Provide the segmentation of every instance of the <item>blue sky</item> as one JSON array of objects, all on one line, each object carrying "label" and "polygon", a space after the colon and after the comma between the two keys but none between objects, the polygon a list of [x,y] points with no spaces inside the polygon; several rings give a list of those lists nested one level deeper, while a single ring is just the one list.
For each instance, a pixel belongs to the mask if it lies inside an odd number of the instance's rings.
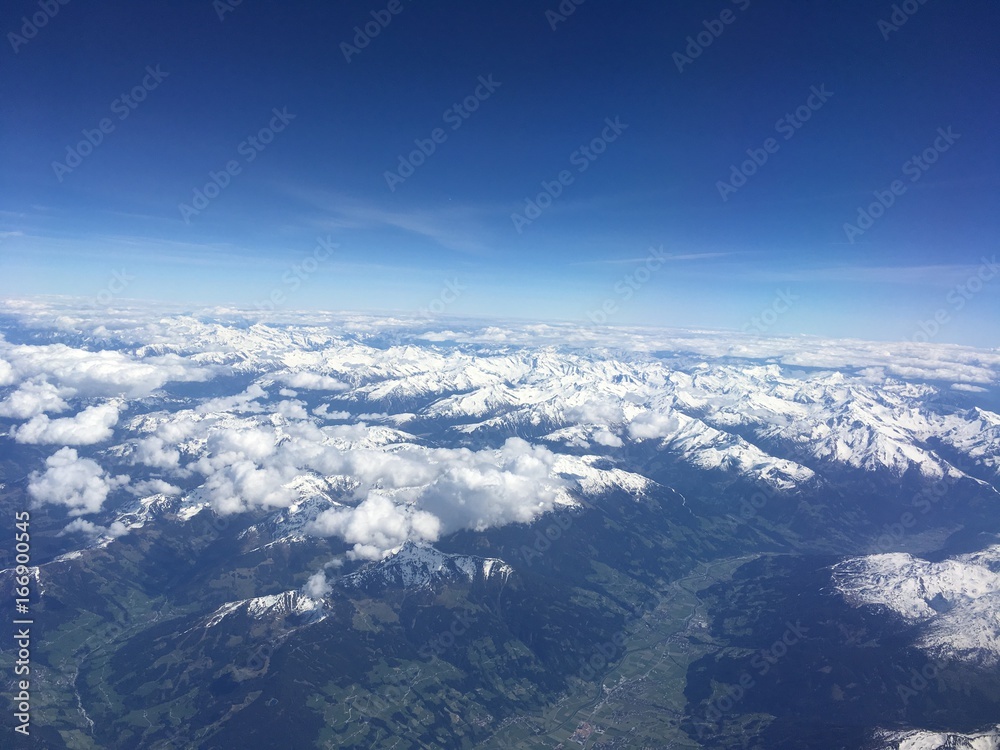
[{"label": "blue sky", "polygon": [[[3,14],[3,178],[0,182],[0,295],[73,294],[105,302],[121,298],[248,306],[274,299],[284,309],[382,310],[711,328],[887,339],[926,338],[994,347],[1000,339],[1000,272],[987,263],[998,250],[998,49],[994,42],[1000,8],[986,1],[903,3],[914,12],[894,27],[892,3],[710,2],[584,2],[559,21],[559,2],[411,2],[334,3],[193,2],[67,3],[51,16],[38,3],[15,0]],[[863,233],[845,229],[877,196],[890,203]],[[185,210],[214,175],[226,185],[197,214]],[[560,193],[529,224],[526,201],[546,191]],[[434,151],[409,173],[399,162],[420,146]],[[344,55],[365,23],[379,34]],[[100,144],[73,161],[86,130]],[[319,239],[337,244],[335,252],[315,255]]]}]

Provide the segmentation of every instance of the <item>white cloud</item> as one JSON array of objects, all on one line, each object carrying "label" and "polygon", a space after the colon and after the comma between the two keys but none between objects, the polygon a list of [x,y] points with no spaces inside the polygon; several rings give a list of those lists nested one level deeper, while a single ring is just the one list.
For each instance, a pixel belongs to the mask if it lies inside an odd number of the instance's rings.
[{"label": "white cloud", "polygon": [[53,419],[44,414],[39,414],[26,423],[11,430],[12,436],[18,443],[37,444],[88,445],[102,442],[109,439],[113,434],[113,427],[118,423],[120,406],[108,403],[87,408],[72,417]]},{"label": "white cloud", "polygon": [[441,527],[440,521],[432,514],[397,504],[382,494],[372,493],[357,507],[327,510],[317,518],[313,527],[314,531],[324,536],[338,536],[354,546],[351,556],[360,559],[380,559],[388,551],[411,539],[434,541],[438,538]]},{"label": "white cloud", "polygon": [[180,453],[175,447],[169,447],[162,437],[154,436],[137,440],[136,449],[132,457],[133,463],[140,463],[151,467],[169,469],[178,467],[180,462]]},{"label": "white cloud", "polygon": [[683,426],[677,415],[648,411],[638,415],[629,423],[628,430],[629,436],[638,440],[664,438],[674,434]]},{"label": "white cloud", "polygon": [[214,463],[221,465],[227,463],[233,454],[254,460],[258,460],[271,456],[275,453],[277,440],[273,431],[262,428],[254,427],[241,429],[224,429],[213,431],[207,438],[207,449],[214,458]]},{"label": "white cloud", "polygon": [[68,405],[65,399],[74,395],[73,389],[65,388],[59,388],[43,379],[33,379],[23,383],[0,403],[0,416],[8,417],[16,419],[27,419],[46,412],[61,412],[67,409]]},{"label": "white cloud", "polygon": [[434,452],[442,473],[431,484],[419,491],[417,498],[418,506],[437,515],[447,533],[465,528],[479,530],[517,522],[526,523],[551,510],[564,496],[569,483],[557,476],[553,468],[558,456],[545,447],[532,446],[520,438],[510,438],[499,451],[483,451],[473,454],[455,451],[444,461],[440,461],[440,452]]},{"label": "white cloud", "polygon": [[[245,417],[207,418],[177,432],[200,447],[201,456],[189,467],[205,476],[200,490],[218,514],[287,507],[300,498],[295,479],[305,474],[345,478],[356,491],[344,499],[361,501],[323,513],[312,527],[314,533],[339,536],[353,546],[354,557],[377,558],[411,538],[432,541],[444,533],[466,528],[481,529],[512,522],[529,522],[561,502],[572,502],[566,493],[571,482],[560,477],[554,467],[559,457],[547,448],[534,446],[514,437],[497,450],[472,451],[462,448],[428,448],[412,443],[413,437],[388,427],[359,424],[320,427],[309,421],[274,421],[274,417]],[[144,458],[167,454],[173,447],[160,437],[140,440]],[[163,434],[163,424],[157,426],[157,435]]]},{"label": "white cloud", "polygon": [[0,359],[0,386],[7,386],[16,382],[16,378],[14,370],[11,364],[7,361],[3,359]]},{"label": "white cloud", "polygon": [[183,490],[178,487],[160,479],[152,479],[138,482],[130,487],[130,491],[140,497],[147,497],[151,495],[161,494],[171,496],[177,496],[182,494]]},{"label": "white cloud", "polygon": [[325,572],[326,571],[320,570],[309,578],[303,589],[303,593],[307,596],[314,599],[322,599],[329,595],[332,591],[332,586],[328,583]]},{"label": "white cloud", "polygon": [[81,518],[76,518],[64,527],[57,536],[61,536],[74,533],[81,533],[91,538],[108,537],[113,538],[117,538],[128,533],[128,529],[125,525],[118,521],[113,522],[109,527],[102,526]]},{"label": "white cloud", "polygon": [[46,460],[46,469],[43,473],[33,472],[29,479],[28,492],[38,505],[47,504],[62,505],[68,508],[71,515],[81,515],[99,512],[110,491],[128,482],[128,476],[111,477],[92,459],[80,458],[74,448],[63,447]]},{"label": "white cloud", "polygon": [[327,404],[322,404],[314,409],[312,413],[325,419],[332,420],[342,420],[349,419],[351,415],[346,411],[329,411],[331,405]]},{"label": "white cloud", "polygon": [[170,415],[169,419],[158,425],[156,429],[156,435],[166,444],[176,445],[191,438],[206,428],[204,419],[189,412]]},{"label": "white cloud", "polygon": [[510,523],[531,521],[567,499],[568,482],[557,476],[553,466],[559,457],[544,447],[532,446],[522,439],[512,438],[499,450],[474,452],[464,449],[413,450],[387,455],[374,451],[350,451],[345,457],[345,469],[366,483],[377,482],[383,489],[369,494],[358,506],[333,509],[320,514],[312,530],[321,535],[335,535],[354,545],[353,556],[369,559],[379,558],[408,539],[435,541],[440,535],[463,529],[481,530]]},{"label": "white cloud", "polygon": [[287,419],[294,420],[308,420],[309,416],[305,406],[304,402],[297,400],[281,400],[273,408],[273,413],[277,414]]},{"label": "white cloud", "polygon": [[951,385],[951,389],[961,391],[973,393],[983,393],[988,392],[986,388],[981,387],[964,383],[955,383]]},{"label": "white cloud", "polygon": [[601,400],[589,399],[581,403],[570,405],[565,411],[566,420],[583,424],[610,425],[624,421],[624,415],[621,403],[614,399],[606,398]]},{"label": "white cloud", "polygon": [[333,377],[316,373],[303,371],[280,376],[281,380],[288,386],[305,390],[342,391],[348,389],[347,385]]},{"label": "white cloud", "polygon": [[296,473],[293,467],[261,467],[251,461],[243,459],[229,464],[211,473],[203,486],[204,490],[214,509],[222,516],[245,511],[253,507],[276,508],[289,506],[298,496],[295,491],[283,486],[293,479]]},{"label": "white cloud", "polygon": [[593,442],[610,447],[622,447],[623,441],[616,435],[605,429],[601,429],[594,432],[592,436]]},{"label": "white cloud", "polygon": [[195,410],[199,413],[204,414],[222,412],[245,412],[258,413],[265,410],[258,400],[267,397],[267,393],[259,384],[253,383],[244,392],[232,396],[209,399],[199,404]]},{"label": "white cloud", "polygon": [[[83,396],[125,397],[140,397],[151,393],[171,381],[206,381],[215,374],[216,370],[175,354],[137,359],[124,352],[111,350],[91,351],[69,347],[63,344],[33,345],[12,345],[0,341],[0,351],[11,366],[17,381],[44,375],[60,386],[72,387]],[[4,375],[0,366],[0,378]]]}]

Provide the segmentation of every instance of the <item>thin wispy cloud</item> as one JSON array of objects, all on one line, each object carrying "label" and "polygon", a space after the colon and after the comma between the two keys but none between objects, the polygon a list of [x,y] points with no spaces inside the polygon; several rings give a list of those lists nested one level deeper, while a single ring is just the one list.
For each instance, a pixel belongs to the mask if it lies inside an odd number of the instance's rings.
[{"label": "thin wispy cloud", "polygon": [[833,282],[910,285],[949,286],[958,281],[976,276],[985,267],[988,272],[990,263],[996,264],[996,256],[983,257],[978,263],[904,266],[872,266],[848,265],[817,268],[779,269],[775,268],[748,270],[748,278],[753,280],[785,283],[798,282],[808,283]]},{"label": "thin wispy cloud", "polygon": [[385,228],[399,230],[433,242],[446,249],[478,256],[491,255],[491,248],[482,238],[487,232],[487,220],[492,213],[489,209],[453,203],[427,208],[403,210],[392,209],[345,195],[323,191],[291,188],[287,191],[322,213],[310,217],[315,226],[328,230],[341,229],[370,229]]},{"label": "thin wispy cloud", "polygon": [[[712,252],[706,253],[665,254],[658,257],[667,262],[696,261],[709,260],[746,254],[734,252]],[[649,260],[649,255],[640,257],[601,259],[574,262],[568,265],[575,266],[629,265],[644,263]]]}]

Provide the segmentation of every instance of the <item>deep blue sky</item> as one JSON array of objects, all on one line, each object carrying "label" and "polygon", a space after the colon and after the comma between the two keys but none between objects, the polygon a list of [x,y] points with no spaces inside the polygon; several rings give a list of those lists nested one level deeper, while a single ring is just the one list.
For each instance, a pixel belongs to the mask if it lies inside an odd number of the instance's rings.
[{"label": "deep blue sky", "polygon": [[[603,2],[587,0],[553,30],[545,14],[559,2],[400,2],[402,11],[348,63],[340,46],[389,2],[242,2],[220,20],[211,0],[93,4],[71,0],[24,44],[13,37],[40,5],[17,0],[4,7],[1,106],[5,123],[0,190],[1,295],[74,294],[105,302],[113,296],[252,306],[277,288],[282,308],[377,309],[583,320],[610,299],[609,323],[740,329],[769,309],[760,331],[894,339],[910,338],[941,309],[947,315],[933,339],[996,347],[1000,341],[1000,274],[974,295],[953,292],[998,251],[999,7],[996,2],[928,0],[887,39],[877,23],[894,13],[889,2]],[[541,216],[518,232],[510,216],[563,170],[574,180]],[[232,159],[241,171],[209,206],[185,223],[178,207]],[[438,126],[447,137],[415,172],[391,192],[384,175]],[[907,189],[872,227],[849,242],[843,226],[898,179]],[[723,201],[717,184],[770,137],[778,148],[747,182]],[[106,117],[113,131],[61,181],[52,166]],[[733,21],[681,72],[673,55],[728,8]],[[296,116],[250,164],[239,145],[270,122],[276,107]],[[629,126],[583,173],[572,153],[601,134],[607,117]],[[312,254],[318,237],[330,237],[340,248],[303,282],[290,284],[284,272]],[[455,131],[444,112],[476,91],[480,75],[501,84]],[[775,123],[807,102],[812,86],[834,92],[788,140]],[[118,97],[138,85],[157,64],[168,76],[122,121]],[[925,171],[905,165],[949,128],[961,136]],[[637,290],[621,284],[660,245],[669,259]],[[438,295],[452,278],[463,288],[456,301]],[[117,270],[131,278],[124,291],[111,279]],[[794,298],[786,312],[779,289]]]}]

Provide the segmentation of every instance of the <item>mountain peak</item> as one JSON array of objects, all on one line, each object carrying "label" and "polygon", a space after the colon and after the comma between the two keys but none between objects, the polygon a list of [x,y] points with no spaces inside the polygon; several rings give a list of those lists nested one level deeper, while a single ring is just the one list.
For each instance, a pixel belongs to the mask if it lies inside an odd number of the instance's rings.
[{"label": "mountain peak", "polygon": [[514,570],[501,559],[449,554],[442,552],[431,545],[423,542],[406,541],[402,546],[380,561],[369,563],[356,572],[341,579],[341,584],[350,587],[369,589],[405,588],[409,589],[427,587],[443,582],[473,583],[477,580],[490,581],[499,579],[505,581]]}]

